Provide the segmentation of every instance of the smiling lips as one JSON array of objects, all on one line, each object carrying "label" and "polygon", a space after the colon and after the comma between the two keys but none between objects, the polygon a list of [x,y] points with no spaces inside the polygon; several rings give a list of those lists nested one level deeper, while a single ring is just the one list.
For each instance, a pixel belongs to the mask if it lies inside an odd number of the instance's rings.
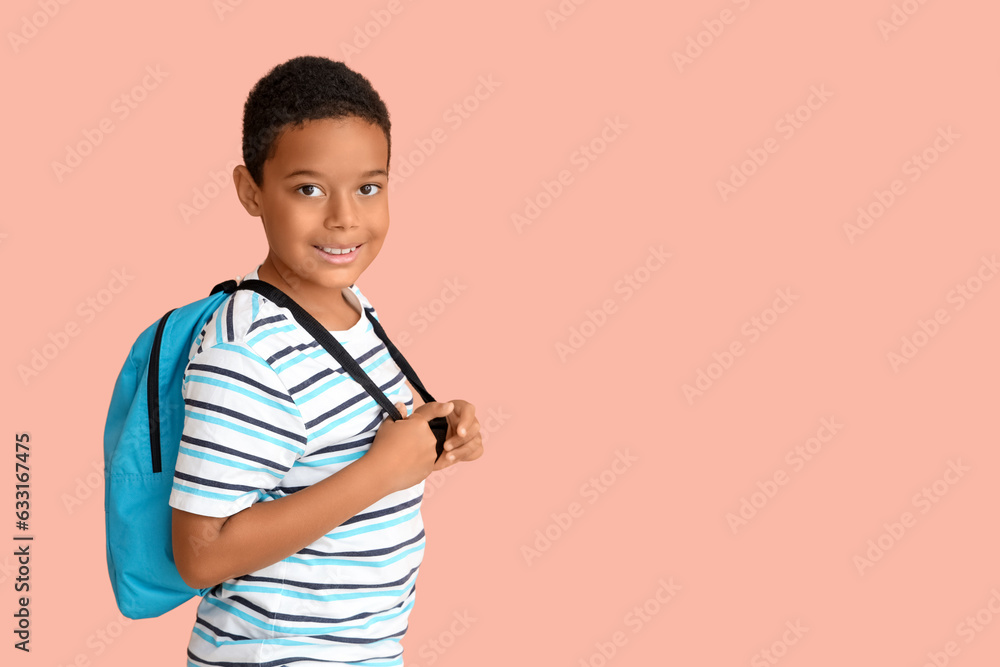
[{"label": "smiling lips", "polygon": [[353,260],[357,255],[358,249],[364,244],[356,244],[358,245],[345,247],[329,246],[314,246],[325,260],[332,263],[339,264],[347,263]]}]

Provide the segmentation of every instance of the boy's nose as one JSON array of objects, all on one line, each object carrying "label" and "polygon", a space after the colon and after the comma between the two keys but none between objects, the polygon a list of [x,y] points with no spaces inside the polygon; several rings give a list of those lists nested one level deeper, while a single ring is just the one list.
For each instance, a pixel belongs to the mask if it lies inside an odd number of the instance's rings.
[{"label": "boy's nose", "polygon": [[353,227],[358,225],[358,218],[354,203],[349,196],[343,197],[335,197],[330,197],[327,207],[324,224],[327,228]]}]

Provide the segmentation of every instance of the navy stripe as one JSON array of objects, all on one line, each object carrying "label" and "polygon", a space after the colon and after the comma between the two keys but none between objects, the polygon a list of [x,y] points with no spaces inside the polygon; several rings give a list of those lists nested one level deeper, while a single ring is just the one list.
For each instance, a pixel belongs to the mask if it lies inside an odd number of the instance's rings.
[{"label": "navy stripe", "polygon": [[[266,662],[255,662],[251,663],[226,661],[208,661],[200,658],[188,648],[187,655],[193,661],[206,665],[221,667],[285,667],[291,664],[291,660],[297,662],[320,663],[354,664],[363,666],[374,661],[390,660],[402,656],[402,650],[397,653],[381,657],[375,657],[359,661],[327,660],[320,660],[316,658],[298,657],[292,657]],[[389,637],[401,636],[405,633],[405,629],[403,633],[398,633]]]},{"label": "navy stripe", "polygon": [[[370,426],[369,428],[362,429],[361,433],[366,433],[365,437],[344,442],[317,449],[310,452],[308,456],[313,457],[323,454],[342,451],[356,448],[361,446],[368,445],[374,440],[374,434],[366,432],[370,430]],[[378,421],[382,422],[381,415]]]},{"label": "navy stripe", "polygon": [[[272,355],[266,360],[271,364],[297,351],[307,353],[315,348],[321,347],[317,341],[313,340],[309,343],[286,347]],[[333,373],[349,375],[337,363],[337,369],[335,370],[328,368],[291,389],[289,393],[296,394],[300,389],[310,385],[322,378]],[[378,345],[354,359],[362,366],[366,361],[379,354],[380,351],[386,349],[383,343],[380,340]],[[330,357],[331,363],[335,363],[331,355]]]},{"label": "navy stripe", "polygon": [[307,555],[311,555],[335,557],[373,557],[386,555],[404,548],[420,541],[426,535],[423,529],[413,537],[393,546],[375,549],[359,551],[325,552],[306,547],[296,553]]},{"label": "navy stripe", "polygon": [[291,468],[262,457],[256,456],[203,439],[196,438],[186,435],[182,435],[181,441],[204,448],[213,450],[224,453],[250,461],[262,464],[266,466],[282,473],[286,472]]},{"label": "navy stripe", "polygon": [[254,388],[260,392],[264,393],[294,405],[294,401],[288,393],[277,390],[267,386],[247,376],[227,368],[212,365],[197,363],[189,363],[187,367],[189,375],[191,370],[196,370],[227,377],[238,380],[243,383]]},{"label": "navy stripe", "polygon": [[399,504],[379,510],[365,513],[360,513],[349,519],[344,521],[341,526],[346,525],[360,521],[370,520],[375,518],[382,517],[392,514],[400,513],[405,509],[420,504],[423,494],[419,496]]},{"label": "navy stripe", "polygon": [[331,368],[324,368],[323,370],[315,374],[299,384],[289,388],[289,393],[293,395],[300,393],[302,390],[306,389],[324,378],[331,375],[343,375],[344,371],[341,369],[335,370]]},{"label": "navy stripe", "polygon": [[[378,426],[384,421],[385,417],[381,409],[378,414],[366,425],[361,428],[363,429],[359,432],[366,433],[377,431]],[[372,438],[374,439],[374,434],[372,434]]]},{"label": "navy stripe", "polygon": [[313,429],[354,405],[363,402],[367,402],[370,398],[367,392],[359,385],[356,385],[359,391],[349,399],[332,408],[326,412],[305,423],[306,429]]},{"label": "navy stripe", "polygon": [[227,342],[232,342],[235,336],[233,322],[233,314],[235,298],[235,292],[229,299],[227,305],[226,325],[227,329]]},{"label": "navy stripe", "polygon": [[[314,428],[351,406],[363,400],[367,401],[370,397],[361,385],[355,382],[359,391],[350,399],[322,414],[305,424],[307,429]],[[390,388],[396,385],[399,380],[404,375],[400,372],[390,380],[383,384],[378,386],[382,392],[388,394]],[[367,432],[373,426],[382,422],[383,418],[380,409],[379,416],[376,421],[364,428],[361,432]]]},{"label": "navy stripe", "polygon": [[287,320],[287,317],[283,315],[274,315],[266,318],[255,320],[250,326],[247,331],[248,334],[252,332],[256,329],[264,325]]},{"label": "navy stripe", "polygon": [[304,353],[312,348],[316,347],[316,342],[308,343],[309,344],[302,343],[292,346],[288,346],[268,357],[267,361],[273,365],[275,363],[295,352]]},{"label": "navy stripe", "polygon": [[[245,608],[271,620],[280,621],[326,624],[335,624],[361,620],[404,606],[407,602],[409,595],[401,601],[387,609],[362,612],[349,617],[333,618],[277,613],[266,609],[241,596],[235,595],[226,600],[237,603]],[[310,638],[328,638],[330,635],[310,635]]]},{"label": "navy stripe", "polygon": [[257,491],[259,487],[253,486],[239,485],[220,482],[216,480],[208,479],[192,475],[175,470],[174,475],[176,478],[196,483],[204,486],[248,492],[249,491]]},{"label": "navy stripe", "polygon": [[206,411],[220,413],[237,419],[244,422],[269,431],[299,443],[307,444],[307,436],[291,432],[277,427],[265,421],[251,417],[238,411],[202,401],[197,401],[193,399],[185,399],[185,404],[194,407],[200,408]]},{"label": "navy stripe", "polygon": [[405,582],[414,572],[418,571],[419,567],[415,567],[406,575],[397,581],[384,584],[332,584],[309,581],[301,581],[284,578],[264,577],[253,575],[245,575],[237,577],[236,581],[245,582],[274,583],[284,586],[316,591],[370,589],[397,586]]},{"label": "navy stripe", "polygon": [[234,640],[241,641],[251,641],[252,638],[245,636],[227,632],[220,629],[209,623],[200,617],[197,617],[195,623],[197,626],[199,624],[210,630],[213,635],[217,637],[227,637]]}]

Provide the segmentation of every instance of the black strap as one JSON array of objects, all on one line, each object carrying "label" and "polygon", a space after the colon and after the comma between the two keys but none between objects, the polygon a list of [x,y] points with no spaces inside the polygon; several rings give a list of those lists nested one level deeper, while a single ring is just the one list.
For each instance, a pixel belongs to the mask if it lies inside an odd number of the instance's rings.
[{"label": "black strap", "polygon": [[[398,410],[381,389],[374,383],[357,362],[329,332],[310,314],[290,297],[278,288],[259,279],[246,279],[237,285],[231,280],[217,285],[213,293],[219,289],[229,292],[239,289],[250,289],[261,294],[279,306],[289,309],[300,325],[316,339],[367,392],[372,396],[394,421],[403,418]],[[371,323],[375,332],[385,345],[393,359],[421,396],[424,402],[431,402],[435,400],[425,388],[410,365],[388,337],[379,322],[366,309],[362,308],[364,314]],[[441,420],[434,425],[439,427],[441,423],[447,421],[442,417],[431,421]],[[439,439],[439,446],[443,442]]]}]

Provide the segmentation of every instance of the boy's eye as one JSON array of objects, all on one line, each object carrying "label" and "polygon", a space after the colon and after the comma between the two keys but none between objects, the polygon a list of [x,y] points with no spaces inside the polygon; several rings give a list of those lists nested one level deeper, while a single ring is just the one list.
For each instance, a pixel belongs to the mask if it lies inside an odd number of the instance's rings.
[{"label": "boy's eye", "polygon": [[310,194],[306,192],[301,192],[308,197],[318,196],[322,194],[322,191],[315,185],[308,184],[299,187],[296,191],[302,191],[306,189],[310,189],[314,190],[318,194]]},{"label": "boy's eye", "polygon": [[[306,184],[296,189],[296,191],[300,192],[308,197],[315,197],[322,196],[323,194],[322,190],[317,186],[310,184]],[[377,184],[365,184],[359,188],[363,195],[370,197],[375,195],[381,188],[381,186]]]}]

